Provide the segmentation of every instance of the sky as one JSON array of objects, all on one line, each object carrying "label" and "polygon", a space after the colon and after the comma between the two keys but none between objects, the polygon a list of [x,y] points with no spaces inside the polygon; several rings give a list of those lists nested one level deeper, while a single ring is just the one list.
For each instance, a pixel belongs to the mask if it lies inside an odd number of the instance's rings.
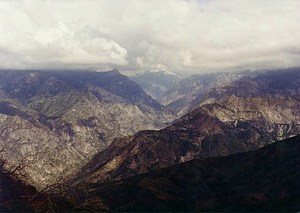
[{"label": "sky", "polygon": [[0,68],[5,69],[82,69],[105,70],[117,68],[123,71],[141,72],[147,70],[165,70],[177,73],[201,73],[208,72],[238,70],[273,69],[300,66],[300,0],[294,0],[39,0],[1,0],[0,5]]}]

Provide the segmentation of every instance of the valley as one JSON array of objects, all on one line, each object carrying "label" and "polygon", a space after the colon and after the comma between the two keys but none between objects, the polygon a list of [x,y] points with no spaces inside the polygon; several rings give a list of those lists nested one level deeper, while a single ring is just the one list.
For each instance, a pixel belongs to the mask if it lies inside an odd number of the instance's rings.
[{"label": "valley", "polygon": [[120,1],[100,0],[0,0],[0,213],[20,213],[154,212],[300,212],[300,12],[300,0],[278,1],[243,0],[243,2],[219,0],[124,0]]},{"label": "valley", "polygon": [[[131,180],[166,169],[194,165],[189,168],[197,168],[199,162],[228,155],[229,160],[234,153],[247,153],[252,150],[259,153],[262,148],[277,141],[298,135],[300,131],[300,71],[297,67],[293,69],[232,74],[225,78],[226,73],[194,76],[182,79],[173,85],[169,92],[165,92],[172,102],[165,106],[166,102],[161,99],[155,100],[136,83],[116,70],[104,72],[80,71],[0,71],[0,86],[0,155],[2,171],[8,182],[12,177],[13,184],[24,184],[20,192],[33,197],[40,194],[29,206],[20,200],[21,207],[36,210],[49,208],[49,202],[44,200],[48,197],[54,204],[53,211],[74,208],[79,211],[88,209],[92,211],[109,209],[127,211],[152,209],[146,204],[134,204],[124,207],[117,202],[103,201],[108,196],[116,197],[103,192],[121,180],[123,187],[131,187]],[[213,208],[206,204],[192,204],[188,201],[181,201],[171,189],[179,186],[170,186],[170,195],[166,192],[159,196],[171,196],[166,203],[157,198],[149,203],[159,202],[153,210],[163,208],[168,212],[173,204],[178,208],[207,210],[211,208],[219,210],[232,201],[213,201]],[[83,198],[79,195],[81,190],[89,190],[92,186],[97,193]],[[145,184],[155,191],[162,187],[157,181],[147,183],[147,179]],[[185,89],[174,89],[177,85],[190,87]],[[128,188],[123,193],[132,193],[136,190]],[[88,207],[79,207],[81,202],[86,202]],[[171,96],[171,91],[181,95]],[[185,83],[194,79],[196,83]],[[18,203],[18,199],[7,202]],[[161,76],[160,72],[150,74]],[[298,136],[292,141],[299,141]],[[14,209],[11,204],[9,208]]]}]

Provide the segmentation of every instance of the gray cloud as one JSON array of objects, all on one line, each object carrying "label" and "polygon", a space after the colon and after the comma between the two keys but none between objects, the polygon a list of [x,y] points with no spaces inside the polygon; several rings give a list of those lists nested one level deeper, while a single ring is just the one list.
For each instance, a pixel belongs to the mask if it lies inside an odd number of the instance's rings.
[{"label": "gray cloud", "polygon": [[124,1],[110,0],[76,0],[72,1],[62,0],[47,0],[43,1],[31,0],[22,1],[0,1],[0,67],[5,68],[83,68],[104,70],[116,67],[123,70],[134,71],[153,69],[163,69],[178,72],[201,72],[227,70],[280,68],[300,65],[299,55],[300,49],[300,2],[296,0],[192,0],[188,1],[180,0],[128,0]]}]

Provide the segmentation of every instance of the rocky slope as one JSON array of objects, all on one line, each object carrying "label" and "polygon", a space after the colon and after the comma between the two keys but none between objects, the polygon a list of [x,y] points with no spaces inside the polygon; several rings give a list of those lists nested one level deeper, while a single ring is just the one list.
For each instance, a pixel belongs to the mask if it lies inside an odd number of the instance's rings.
[{"label": "rocky slope", "polygon": [[[233,94],[224,95],[222,99],[207,99],[207,102],[176,121],[170,126],[158,131],[142,131],[132,136],[115,140],[108,148],[94,157],[89,164],[84,167],[78,175],[80,178],[84,177],[87,182],[100,182],[113,179],[125,178],[145,172],[162,168],[197,158],[203,158],[228,155],[239,152],[243,152],[262,147],[274,141],[300,134],[300,109],[299,88],[300,84],[282,84],[279,91],[274,92],[272,88],[261,93],[244,97],[238,97]],[[277,76],[271,72],[268,76],[268,81],[270,84],[278,79],[279,74],[283,80],[287,73],[279,72]],[[293,72],[289,74],[294,76],[294,81],[299,81],[298,72]]]},{"label": "rocky slope", "polygon": [[170,72],[159,70],[153,70],[151,71],[146,71],[142,74],[131,76],[129,78],[137,83],[150,95],[157,100],[159,100],[163,94],[173,88],[182,78],[179,76]]},{"label": "rocky slope", "polygon": [[298,211],[300,207],[300,183],[299,179],[300,171],[300,159],[299,155],[300,147],[300,136],[296,136],[276,143],[255,151],[218,158],[207,159],[203,160],[195,160],[168,168],[148,173],[132,178],[126,180],[102,184],[82,184],[78,186],[80,191],[73,201],[84,204],[76,210],[95,211],[105,210],[114,211],[183,211],[188,212],[201,211],[211,211],[215,212],[232,211],[244,212],[255,211]]},{"label": "rocky slope", "polygon": [[41,72],[31,71],[10,71],[0,71],[0,158],[6,162],[5,167],[10,170],[19,167],[19,176],[39,189],[60,182],[62,178],[72,174],[91,159],[93,155],[107,147],[114,138],[130,134],[143,129],[159,129],[172,119],[171,115],[165,112],[162,106],[148,95],[135,83],[129,80],[126,76],[122,75],[116,70],[105,72],[62,71],[58,72],[45,71]]}]

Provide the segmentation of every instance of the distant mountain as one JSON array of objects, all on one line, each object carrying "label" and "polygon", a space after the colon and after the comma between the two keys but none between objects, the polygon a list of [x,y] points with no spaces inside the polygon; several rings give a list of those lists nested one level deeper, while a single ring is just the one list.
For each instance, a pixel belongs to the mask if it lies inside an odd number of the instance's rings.
[{"label": "distant mountain", "polygon": [[[291,68],[289,69],[280,70],[254,71],[247,71],[235,73],[219,73],[195,75],[182,79],[177,86],[164,93],[159,100],[169,110],[179,116],[181,116],[191,111],[199,106],[209,99],[215,98],[215,100],[226,96],[233,95],[240,97],[258,96],[266,93],[269,94],[280,94],[283,92],[286,96],[289,89],[292,93],[288,95],[300,94],[295,88],[299,87],[300,72],[300,68]],[[281,74],[285,72],[285,76]]]},{"label": "distant mountain", "polygon": [[90,160],[93,155],[107,147],[115,138],[132,134],[142,129],[158,129],[164,126],[173,119],[158,102],[145,93],[140,86],[123,75],[117,70],[106,72],[78,71],[10,71],[0,71],[0,128],[0,159],[5,160],[5,168],[12,169],[16,167],[21,167],[19,176],[39,189],[61,181],[64,177],[73,173]]},{"label": "distant mountain", "polygon": [[73,89],[82,90],[90,89],[90,87],[99,87],[114,95],[122,98],[127,102],[133,104],[140,104],[142,107],[147,106],[160,110],[162,106],[155,100],[145,93],[139,85],[132,81],[127,77],[123,75],[116,69],[111,71],[105,72],[81,71],[39,71],[41,72],[33,71],[0,71],[0,79],[1,83],[0,88],[7,93],[10,97],[20,99],[27,101],[33,97],[38,95],[49,96],[53,96],[62,92],[68,92]]},{"label": "distant mountain", "polygon": [[154,98],[154,99],[159,100],[163,94],[164,93],[172,88],[183,78],[179,76],[170,72],[161,70],[153,70],[151,71],[146,71],[142,74],[139,74],[134,76],[130,76],[129,78],[137,83],[150,95]]},{"label": "distant mountain", "polygon": [[125,180],[102,184],[89,184],[83,183],[78,186],[79,191],[73,200],[76,200],[77,206],[81,206],[76,210],[87,211],[146,211],[179,211],[190,212],[199,211],[203,212],[210,211],[216,212],[233,211],[241,212],[274,211],[293,211],[297,212],[300,208],[300,183],[299,179],[300,173],[300,135],[299,136],[280,141],[258,150],[224,157],[201,160],[195,160],[168,168],[148,173]]},{"label": "distant mountain", "polygon": [[[204,100],[202,105],[174,122],[170,126],[158,131],[143,131],[139,132],[133,136],[117,139],[106,149],[102,152],[98,153],[81,171],[78,175],[79,179],[83,179],[88,182],[101,182],[114,179],[127,178],[132,176],[161,168],[167,167],[197,158],[205,158],[219,156],[224,156],[236,153],[260,148],[272,142],[296,135],[300,133],[300,101],[299,94],[300,84],[281,84],[279,90],[274,90],[266,85],[274,85],[281,75],[282,82],[286,78],[290,78],[294,77],[295,82],[299,81],[299,73],[294,71],[289,73],[279,72],[275,74],[272,72],[264,73],[259,76],[255,77],[257,88],[260,88],[259,79],[268,79],[268,84],[263,80],[266,89],[252,95],[238,97],[231,93],[215,99],[209,98]],[[229,86],[225,91],[231,91]],[[237,91],[233,87],[232,91]],[[231,85],[235,88],[237,85]]]},{"label": "distant mountain", "polygon": [[166,91],[160,96],[159,101],[164,105],[171,111],[181,116],[189,112],[190,105],[194,100],[198,98],[203,97],[214,88],[218,88],[223,87],[229,85],[234,81],[240,78],[246,74],[244,73],[213,73],[209,74],[194,75],[180,80],[178,84],[172,88]]},{"label": "distant mountain", "polygon": [[[244,76],[235,81],[230,84],[223,87],[217,87],[210,90],[205,99],[214,99],[216,100],[223,97],[233,95],[239,97],[249,97],[262,96],[266,94],[274,95],[276,96],[280,95],[291,96],[299,96],[300,94],[299,87],[300,89],[300,68],[289,68],[291,69],[269,71],[265,71],[258,73]],[[204,100],[199,97],[198,104],[199,104]],[[196,99],[195,103],[198,101]]]}]

